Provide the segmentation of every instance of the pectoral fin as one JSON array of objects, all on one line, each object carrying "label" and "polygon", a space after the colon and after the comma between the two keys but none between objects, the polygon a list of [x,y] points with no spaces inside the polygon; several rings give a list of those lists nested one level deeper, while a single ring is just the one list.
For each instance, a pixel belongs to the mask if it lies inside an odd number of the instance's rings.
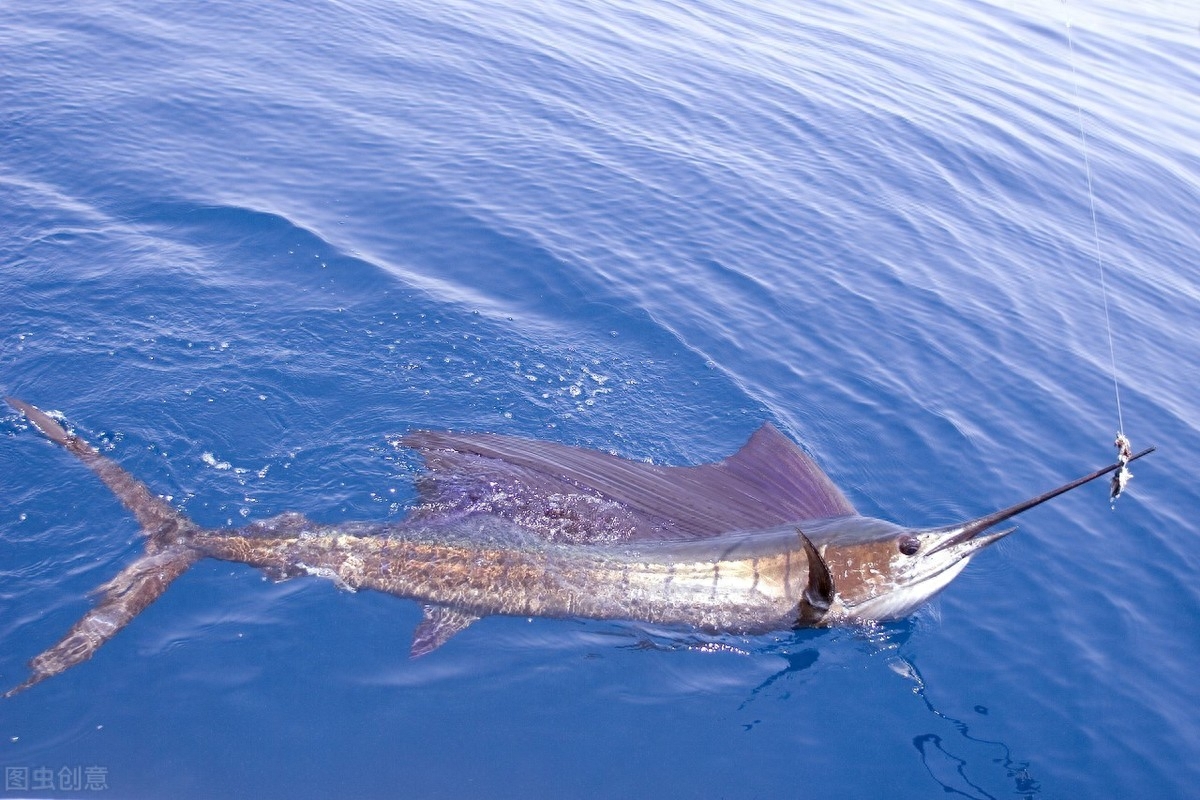
[{"label": "pectoral fin", "polygon": [[424,618],[415,629],[409,657],[414,658],[428,654],[442,645],[452,637],[480,618],[450,606],[434,605],[424,605]]},{"label": "pectoral fin", "polygon": [[834,599],[835,593],[833,578],[825,561],[813,543],[798,527],[797,532],[805,552],[808,565],[808,581],[799,604],[797,616],[797,627],[817,626],[827,613]]}]

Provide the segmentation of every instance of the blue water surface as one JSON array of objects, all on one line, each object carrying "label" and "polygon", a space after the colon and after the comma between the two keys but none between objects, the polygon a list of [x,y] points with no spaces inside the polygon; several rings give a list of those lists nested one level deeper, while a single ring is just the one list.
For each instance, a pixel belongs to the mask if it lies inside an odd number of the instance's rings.
[{"label": "blue water surface", "polygon": [[[406,431],[429,427],[528,435],[671,465],[723,459],[768,419],[810,450],[862,513],[925,526],[981,515],[1111,462],[1116,428],[1160,452],[1137,464],[1130,492],[1110,510],[1104,486],[1090,486],[1023,516],[1020,532],[976,559],[941,597],[909,620],[872,629],[697,640],[684,632],[581,620],[487,618],[421,661],[406,657],[417,604],[308,579],[274,584],[247,566],[202,561],[87,663],[0,704],[4,796],[237,797],[1184,797],[1200,786],[1200,559],[1197,542],[1200,141],[1200,13],[1192,2],[783,2],[498,2],[92,3],[64,0],[0,4],[0,390],[64,414],[77,430],[204,526],[239,525],[291,509],[319,520],[400,520],[414,499],[419,459],[390,443]],[[5,407],[0,421],[0,681],[6,688],[89,607],[89,595],[141,550],[135,522],[91,474]],[[1084,119],[1099,240],[1094,238],[1079,124]],[[1111,353],[1096,251],[1104,259]]]}]

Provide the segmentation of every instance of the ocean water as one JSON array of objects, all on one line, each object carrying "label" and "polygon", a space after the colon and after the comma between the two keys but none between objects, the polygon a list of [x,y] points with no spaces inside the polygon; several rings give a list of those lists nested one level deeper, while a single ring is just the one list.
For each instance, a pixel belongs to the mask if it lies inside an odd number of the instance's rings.
[{"label": "ocean water", "polygon": [[[421,463],[389,442],[418,427],[529,435],[671,465],[723,459],[768,419],[811,452],[862,513],[924,526],[978,516],[1111,462],[1119,421],[1137,446],[1158,445],[1114,509],[1093,485],[1022,516],[1018,533],[982,555],[937,599],[908,620],[871,629],[716,639],[585,620],[487,618],[421,661],[406,658],[417,604],[310,579],[271,584],[250,567],[202,561],[89,662],[0,704],[2,796],[227,797],[1184,797],[1200,783],[1200,558],[1197,554],[1200,342],[1200,10],[1189,2],[618,2],[82,3],[0,4],[0,391],[63,413],[76,429],[203,525],[241,524],[291,509],[319,520],[403,518]],[[0,414],[0,683],[7,687],[89,607],[89,594],[139,553],[136,524],[92,475],[5,408]],[[1100,246],[1096,247],[1080,135],[1082,116]],[[1105,264],[1111,354],[1097,251]]]}]

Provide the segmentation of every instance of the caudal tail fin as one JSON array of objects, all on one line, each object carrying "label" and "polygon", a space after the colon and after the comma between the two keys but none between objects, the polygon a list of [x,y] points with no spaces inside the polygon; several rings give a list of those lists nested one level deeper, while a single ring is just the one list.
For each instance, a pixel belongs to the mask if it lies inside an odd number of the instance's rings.
[{"label": "caudal tail fin", "polygon": [[5,694],[9,697],[92,657],[96,650],[161,595],[172,581],[203,556],[187,545],[190,535],[200,529],[168,503],[150,492],[147,486],[98,451],[80,437],[69,432],[48,415],[28,403],[9,397],[4,400],[23,414],[34,427],[54,442],[62,445],[96,473],[134,515],[146,537],[145,553],[97,591],[100,598],[96,605],[76,623],[62,640],[29,662],[31,674],[27,680]]}]

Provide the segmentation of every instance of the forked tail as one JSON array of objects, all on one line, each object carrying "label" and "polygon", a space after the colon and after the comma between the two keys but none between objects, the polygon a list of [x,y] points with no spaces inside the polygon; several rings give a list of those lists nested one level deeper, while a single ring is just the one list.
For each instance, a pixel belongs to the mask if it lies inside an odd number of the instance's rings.
[{"label": "forked tail", "polygon": [[152,494],[147,486],[36,407],[14,398],[4,398],[7,403],[21,412],[32,425],[51,440],[62,445],[93,470],[135,516],[146,538],[145,553],[115,577],[97,589],[100,598],[96,605],[76,623],[62,640],[30,661],[30,676],[22,683],[5,694],[9,697],[90,658],[96,650],[161,595],[172,581],[203,556],[187,545],[190,535],[200,529],[164,500]]}]

